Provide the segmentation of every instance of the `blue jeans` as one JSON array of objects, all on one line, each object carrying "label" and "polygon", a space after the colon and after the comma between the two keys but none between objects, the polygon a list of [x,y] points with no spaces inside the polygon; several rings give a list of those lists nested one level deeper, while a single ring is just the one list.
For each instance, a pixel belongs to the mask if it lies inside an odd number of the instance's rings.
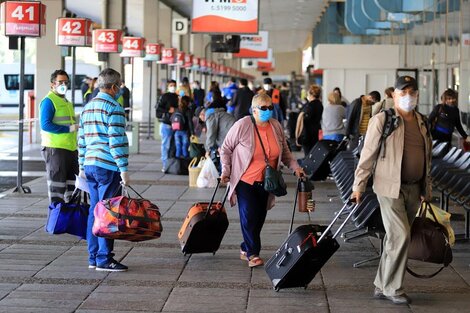
[{"label": "blue jeans", "polygon": [[189,151],[188,153],[189,145],[189,140],[188,133],[187,131],[179,130],[180,131],[175,131],[174,135],[175,139],[176,153],[176,158],[182,158],[180,157],[188,158],[189,156]]},{"label": "blue jeans", "polygon": [[331,140],[335,141],[340,142],[343,140],[344,136],[343,134],[333,134],[329,135],[324,135],[323,138],[325,140]]},{"label": "blue jeans", "polygon": [[173,135],[173,131],[170,125],[168,124],[161,123],[160,126],[160,134],[162,142],[161,143],[161,159],[163,164],[163,168],[165,168],[169,153],[171,141],[171,139]]},{"label": "blue jeans", "polygon": [[90,166],[88,165],[84,167],[87,180],[90,191],[90,206],[87,227],[87,238],[89,257],[89,265],[103,266],[110,262],[114,256],[113,252],[114,240],[94,236],[92,233],[92,229],[95,218],[94,213],[94,209],[97,203],[101,200],[110,198],[114,196],[120,187],[120,173],[115,171],[109,170],[96,166]]},{"label": "blue jeans", "polygon": [[258,183],[251,185],[240,180],[236,187],[236,191],[238,202],[240,221],[241,229],[244,242],[243,240],[240,246],[243,251],[247,252],[247,256],[255,255],[259,255],[261,247],[261,241],[260,234],[266,218],[267,210],[267,202],[269,193],[264,190],[262,184]]}]

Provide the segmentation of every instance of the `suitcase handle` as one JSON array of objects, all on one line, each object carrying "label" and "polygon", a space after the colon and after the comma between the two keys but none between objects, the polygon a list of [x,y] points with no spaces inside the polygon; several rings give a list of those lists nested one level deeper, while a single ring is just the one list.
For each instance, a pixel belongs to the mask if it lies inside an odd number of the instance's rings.
[{"label": "suitcase handle", "polygon": [[[214,190],[214,192],[208,205],[207,210],[204,216],[205,219],[209,213],[212,206],[217,192],[221,182],[221,177],[217,178],[217,184]],[[223,197],[222,204],[221,202],[221,207],[223,207],[227,198],[230,188],[230,187],[231,186],[227,185],[226,191]]]},{"label": "suitcase handle", "polygon": [[292,248],[288,248],[284,253],[279,259],[277,263],[276,262],[276,267],[279,268],[283,266],[284,265],[284,261],[286,260],[288,256],[292,254],[293,250]]},{"label": "suitcase handle", "polygon": [[328,225],[327,229],[325,230],[317,241],[317,244],[319,244],[330,230],[339,218],[339,217],[346,209],[352,207],[350,206],[354,206],[354,207],[348,215],[335,233],[334,232],[333,238],[336,238],[338,235],[342,230],[351,217],[355,212],[359,206],[358,202],[357,204],[355,200],[356,199],[349,199],[344,205],[334,218],[332,222]]},{"label": "suitcase handle", "polygon": [[[298,197],[300,187],[300,183],[301,179],[307,179],[309,178],[303,175],[299,178],[298,177],[297,183],[295,197],[292,214],[289,228],[288,233],[289,236],[292,232],[293,225],[295,214],[296,209],[297,205]],[[311,221],[310,216],[310,212],[307,212],[309,221]]]}]

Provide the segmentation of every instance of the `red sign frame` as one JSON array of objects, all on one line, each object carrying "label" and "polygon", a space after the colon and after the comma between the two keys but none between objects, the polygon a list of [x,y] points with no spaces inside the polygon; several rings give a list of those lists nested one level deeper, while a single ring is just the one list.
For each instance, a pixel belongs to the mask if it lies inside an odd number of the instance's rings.
[{"label": "red sign frame", "polygon": [[93,44],[95,52],[108,53],[117,53],[121,52],[122,47],[121,42],[122,31],[117,29],[97,29],[93,31]]},{"label": "red sign frame", "polygon": [[[0,7],[2,24],[3,22],[3,32],[5,36],[39,37],[46,34],[46,6],[39,1],[7,1],[2,3]],[[24,20],[25,16],[27,20]]]},{"label": "red sign frame", "polygon": [[163,48],[162,51],[162,55],[160,63],[163,64],[176,64],[177,50],[176,48]]},{"label": "red sign frame", "polygon": [[91,30],[92,24],[91,20],[84,18],[58,18],[56,21],[56,45],[61,46],[91,46],[91,42],[92,32]]},{"label": "red sign frame", "polygon": [[122,51],[120,55],[122,57],[143,57],[145,54],[145,38],[141,37],[132,37],[124,36],[126,37],[122,37]]}]

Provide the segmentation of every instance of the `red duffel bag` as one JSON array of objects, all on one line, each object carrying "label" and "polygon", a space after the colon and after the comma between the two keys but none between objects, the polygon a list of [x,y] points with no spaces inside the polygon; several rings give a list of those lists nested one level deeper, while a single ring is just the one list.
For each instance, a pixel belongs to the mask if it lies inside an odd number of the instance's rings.
[{"label": "red duffel bag", "polygon": [[[129,186],[123,186],[123,196],[118,196],[98,202],[94,209],[95,220],[93,226],[92,231],[95,236],[111,239],[120,239],[134,242],[155,239],[161,236],[162,227],[160,219],[161,215],[157,206],[144,198]],[[140,199],[129,198],[128,187],[138,195]]]}]

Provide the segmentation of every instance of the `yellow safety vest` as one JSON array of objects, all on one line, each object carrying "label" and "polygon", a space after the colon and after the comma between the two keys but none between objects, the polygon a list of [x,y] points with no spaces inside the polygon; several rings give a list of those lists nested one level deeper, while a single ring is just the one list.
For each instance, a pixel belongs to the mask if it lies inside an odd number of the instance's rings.
[{"label": "yellow safety vest", "polygon": [[124,100],[122,95],[120,95],[120,96],[116,101],[121,105],[119,106],[123,107],[123,104]]},{"label": "yellow safety vest", "polygon": [[[51,91],[50,91],[45,98],[49,98],[52,102],[55,110],[55,113],[53,119],[53,123],[55,124],[67,126],[75,124],[75,117],[73,105],[67,99],[60,97]],[[59,148],[68,150],[73,151],[77,150],[77,136],[76,132],[68,133],[61,133],[57,134],[41,130],[41,134],[42,146],[54,148]]]}]

